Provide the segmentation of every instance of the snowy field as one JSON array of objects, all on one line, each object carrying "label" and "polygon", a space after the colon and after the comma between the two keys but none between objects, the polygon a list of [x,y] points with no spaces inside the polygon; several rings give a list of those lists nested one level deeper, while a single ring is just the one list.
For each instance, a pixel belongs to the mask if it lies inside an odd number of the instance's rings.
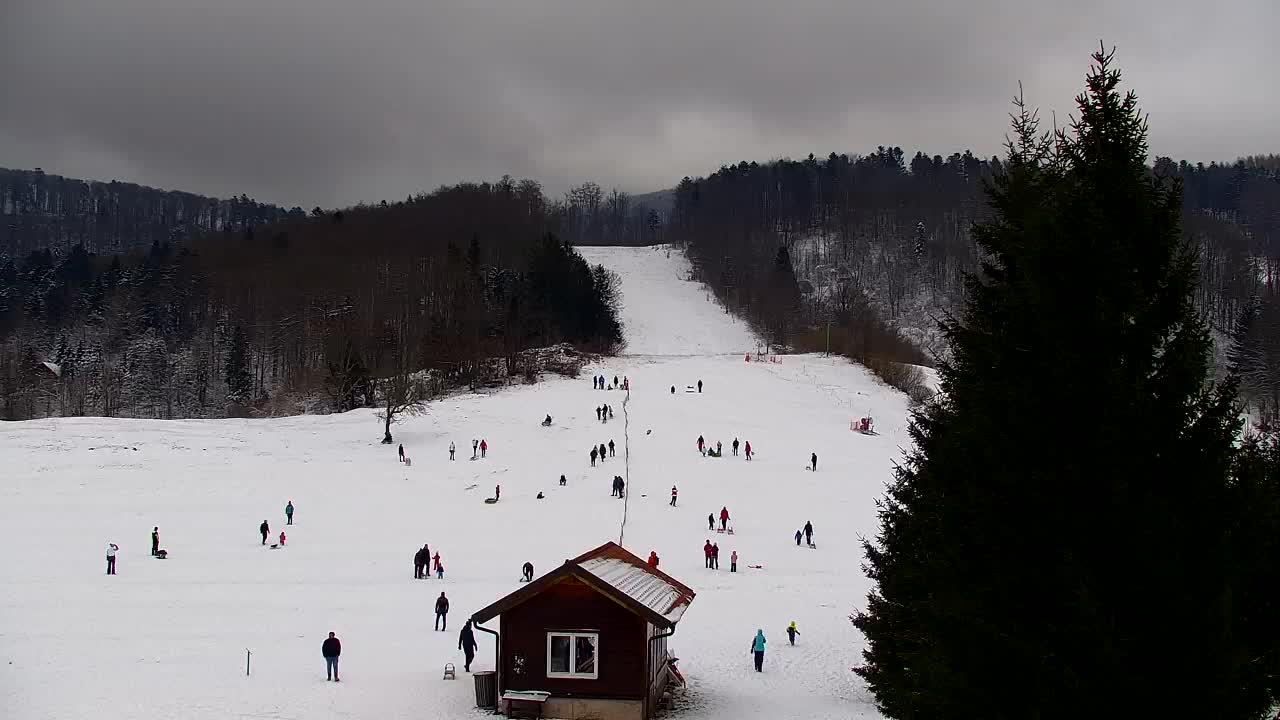
[{"label": "snowy field", "polygon": [[[414,463],[399,465],[370,409],[332,416],[250,421],[45,420],[0,425],[0,546],[0,715],[10,719],[475,718],[473,682],[462,673],[457,631],[470,613],[514,589],[524,560],[541,573],[620,534],[624,503],[609,494],[611,476],[624,473],[623,447],[631,451],[624,545],[640,557],[657,550],[664,569],[699,593],[670,643],[690,684],[667,717],[692,719],[877,718],[870,694],[849,668],[860,661],[861,637],[847,619],[868,592],[858,537],[875,531],[875,503],[906,440],[907,401],[856,365],[815,356],[787,356],[780,365],[742,361],[754,342],[748,332],[684,277],[686,261],[665,249],[586,248],[583,255],[620,273],[630,353],[571,380],[558,378],[493,394],[455,396],[392,428]],[[424,542],[443,556],[445,580],[412,580],[412,555]],[[342,640],[341,684],[325,683],[319,645],[331,630]],[[621,391],[593,391],[591,372],[631,379],[626,424]],[[758,627],[770,640],[763,674],[754,673],[747,648]],[[452,601],[448,632],[432,632],[432,604],[442,590]],[[732,513],[735,535],[708,535],[705,518],[724,506]],[[257,530],[263,519],[288,533],[287,548],[264,548]],[[709,536],[721,544],[722,570],[703,569],[702,544]],[[614,439],[619,456],[590,469],[589,448]],[[697,435],[724,443],[724,459],[703,458],[694,448]],[[878,420],[879,436],[850,433],[850,419],[870,413]],[[493,638],[477,632],[480,648],[474,669],[493,668]],[[750,463],[729,454],[733,437],[751,442],[758,457]],[[148,558],[151,527],[159,526],[168,561]],[[792,535],[812,520],[817,550],[796,547]],[[105,577],[104,545],[119,543],[118,576]],[[593,408],[608,401],[617,415],[607,426],[596,422]],[[489,457],[470,462],[470,439],[484,437]],[[284,528],[283,506],[291,499],[297,508],[294,526]],[[802,635],[789,648],[783,629],[794,619]],[[446,661],[459,665],[458,681],[440,679]],[[738,550],[741,572],[729,574],[729,554]],[[671,484],[679,485],[679,507],[668,507]],[[816,474],[805,469],[811,451],[820,457]],[[245,649],[252,650],[252,676],[245,677]],[[447,461],[450,440],[458,445],[458,461]],[[501,503],[484,505],[498,483]],[[703,394],[683,391],[701,378]]]}]

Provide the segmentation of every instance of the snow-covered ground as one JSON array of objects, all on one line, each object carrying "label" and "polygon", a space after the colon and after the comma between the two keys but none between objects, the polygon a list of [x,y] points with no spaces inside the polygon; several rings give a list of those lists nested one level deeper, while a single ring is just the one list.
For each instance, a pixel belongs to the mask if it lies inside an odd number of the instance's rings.
[{"label": "snow-covered ground", "polygon": [[[869,693],[849,668],[859,662],[862,640],[847,618],[869,591],[858,538],[875,532],[875,502],[906,439],[907,400],[855,365],[814,356],[786,356],[781,364],[745,363],[742,354],[755,346],[748,332],[684,278],[685,261],[663,249],[585,248],[583,254],[620,272],[630,354],[569,379],[445,400],[393,429],[414,463],[399,465],[370,409],[331,416],[249,421],[44,420],[0,425],[0,547],[0,716],[24,719],[476,718],[471,680],[442,681],[443,663],[461,663],[456,632],[470,613],[514,589],[524,560],[539,573],[619,535],[624,505],[608,493],[613,474],[630,476],[624,545],[641,557],[656,549],[666,570],[699,593],[670,643],[688,680],[670,718],[877,718]],[[412,580],[412,554],[425,542],[443,555],[445,580]],[[319,645],[331,630],[343,640],[342,684],[325,683]],[[632,392],[625,423],[622,392],[591,390],[591,372],[630,377]],[[763,674],[754,673],[747,647],[757,627],[770,639]],[[449,632],[433,632],[431,605],[441,590],[452,600]],[[264,518],[289,536],[284,550],[262,548],[257,528]],[[705,517],[728,506],[736,534],[708,535]],[[721,544],[722,570],[704,570],[701,546],[709,536]],[[589,447],[614,439],[619,456],[590,469]],[[704,458],[694,450],[697,435],[724,443],[724,459]],[[851,433],[850,419],[870,413],[878,420],[878,437]],[[797,547],[792,536],[808,519],[815,526],[817,550]],[[117,577],[105,577],[105,543],[121,545]],[[493,668],[493,640],[481,634],[477,669]],[[165,562],[147,557],[152,526],[171,555]],[[729,456],[733,437],[752,442],[756,460]],[[488,458],[469,462],[472,437],[488,441]],[[615,408],[615,421],[596,423],[594,408],[605,401]],[[787,647],[783,628],[794,619],[801,633],[796,647]],[[291,499],[297,508],[294,526],[284,527],[283,506]],[[728,573],[728,557],[737,549],[741,573]],[[679,508],[668,507],[671,484],[679,485]],[[810,451],[819,455],[818,472],[805,471]],[[252,676],[245,677],[245,649],[252,650]],[[458,445],[458,461],[446,459],[450,440]],[[501,503],[484,505],[498,483]],[[701,378],[703,394],[683,391]]]}]

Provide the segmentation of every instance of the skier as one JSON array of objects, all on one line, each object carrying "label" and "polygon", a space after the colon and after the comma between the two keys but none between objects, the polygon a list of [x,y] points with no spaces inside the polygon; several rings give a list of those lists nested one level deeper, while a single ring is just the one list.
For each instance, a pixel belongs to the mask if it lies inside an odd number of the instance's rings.
[{"label": "skier", "polygon": [[285,545],[286,537],[285,532],[281,531],[279,534],[279,546],[282,547]]},{"label": "skier", "polygon": [[796,546],[800,546],[802,538],[802,531],[798,529],[795,534]]},{"label": "skier", "polygon": [[442,591],[435,604],[435,630],[442,631],[447,629],[447,614],[449,607],[449,602],[444,593]]},{"label": "skier", "polygon": [[702,391],[703,384],[701,380],[697,380],[697,385],[698,393],[701,393]]},{"label": "skier", "polygon": [[816,453],[811,453],[811,467],[810,469],[816,472],[817,462],[817,458]]},{"label": "skier", "polygon": [[709,531],[714,531],[714,523],[715,523],[713,514],[709,514],[708,519]]},{"label": "skier", "polygon": [[729,514],[726,507],[722,507],[720,514],[721,530],[723,531],[727,529],[727,523],[729,519]]},{"label": "skier", "polygon": [[712,569],[718,569],[718,563],[719,549],[717,543],[712,543]]},{"label": "skier", "polygon": [[405,454],[403,444],[400,444],[398,450],[399,458],[399,462],[403,463],[405,460]]},{"label": "skier", "polygon": [[322,643],[322,654],[326,662],[326,671],[327,675],[326,680],[339,681],[338,672],[338,661],[341,650],[341,645],[334,632],[330,632],[328,638]]},{"label": "skier", "polygon": [[704,452],[703,451],[704,445],[704,438],[700,435],[697,440],[697,448],[700,453]]},{"label": "skier", "polygon": [[704,544],[705,567],[710,570],[712,561],[712,546],[708,538]]},{"label": "skier", "polygon": [[285,512],[287,521],[287,525],[292,525],[292,521],[294,512],[294,507],[290,499],[285,507]]},{"label": "skier", "polygon": [[414,579],[424,579],[424,567],[427,563],[427,546],[425,545],[414,553]]},{"label": "skier", "polygon": [[479,444],[480,453],[480,457],[483,458],[486,456],[487,446],[487,442],[482,438]]},{"label": "skier", "polygon": [[472,629],[472,621],[468,620],[461,631],[459,638],[459,647],[464,653],[465,660],[464,667],[464,672],[469,672],[471,663],[473,662],[477,645]]},{"label": "skier", "polygon": [[525,562],[522,567],[522,573],[524,582],[529,582],[533,580],[534,568],[531,562]]},{"label": "skier", "polygon": [[731,565],[731,572],[736,573],[737,569],[737,563],[738,555],[736,551],[737,550],[733,550],[730,557]]},{"label": "skier", "polygon": [[652,550],[647,560],[648,565],[656,569],[659,563],[659,558],[656,553],[657,552]]},{"label": "skier", "polygon": [[108,543],[106,547],[106,553],[107,567],[106,574],[111,575],[116,575],[116,555],[119,549],[118,545],[114,543]]},{"label": "skier", "polygon": [[473,460],[477,459],[478,455],[478,451],[479,441],[473,438],[473,455],[471,459]]},{"label": "skier", "polygon": [[455,452],[456,448],[455,443],[451,441],[449,448],[449,460],[451,461],[455,460]]},{"label": "skier", "polygon": [[758,629],[757,633],[751,644],[751,652],[754,656],[754,664],[757,672],[762,672],[765,650],[766,640],[764,635],[762,629]]},{"label": "skier", "polygon": [[789,638],[790,645],[795,646],[795,637],[800,634],[797,629],[795,621],[791,621],[786,630],[786,632]]},{"label": "skier", "polygon": [[803,528],[806,541],[806,544],[810,547],[814,547],[812,536],[814,531],[811,522],[807,521]]},{"label": "skier", "polygon": [[671,497],[670,506],[675,507],[676,505],[678,492],[677,488],[674,484],[671,491]]},{"label": "skier", "polygon": [[752,457],[752,450],[749,441],[744,443],[744,451],[746,460],[750,461]]},{"label": "skier", "polygon": [[154,527],[151,539],[151,554],[153,557],[158,555],[159,551],[159,542],[158,527]]},{"label": "skier", "polygon": [[262,537],[262,545],[266,544],[267,537],[270,531],[268,523],[265,519],[260,526],[260,530]]},{"label": "skier", "polygon": [[738,455],[739,443],[738,439],[735,437],[731,445],[733,455],[736,456]]},{"label": "skier", "polygon": [[609,454],[610,457],[615,457],[615,445],[613,440],[611,439],[608,444]]},{"label": "skier", "polygon": [[595,467],[598,454],[597,448],[593,444],[590,454],[591,467]]},{"label": "skier", "polygon": [[564,474],[560,475],[559,484],[561,486],[566,486],[567,482],[566,478]]}]

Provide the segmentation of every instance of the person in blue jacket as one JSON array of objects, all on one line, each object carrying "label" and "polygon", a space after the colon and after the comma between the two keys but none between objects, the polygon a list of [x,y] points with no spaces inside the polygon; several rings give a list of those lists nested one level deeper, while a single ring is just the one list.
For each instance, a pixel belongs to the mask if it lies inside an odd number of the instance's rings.
[{"label": "person in blue jacket", "polygon": [[754,655],[754,661],[756,672],[762,672],[765,650],[766,640],[764,635],[762,629],[758,629],[756,635],[751,644],[751,651]]}]

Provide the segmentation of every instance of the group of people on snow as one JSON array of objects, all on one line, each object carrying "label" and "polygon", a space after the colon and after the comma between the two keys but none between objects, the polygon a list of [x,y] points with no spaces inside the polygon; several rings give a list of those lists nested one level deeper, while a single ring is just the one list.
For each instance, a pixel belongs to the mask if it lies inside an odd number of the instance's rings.
[{"label": "group of people on snow", "polygon": [[593,389],[598,389],[602,390],[611,389],[616,389],[620,388],[625,391],[629,389],[629,380],[624,376],[620,384],[618,377],[615,375],[612,380],[612,385],[609,384],[604,375],[593,377]]},{"label": "group of people on snow", "polygon": [[605,457],[615,457],[615,444],[612,439],[608,442],[606,450],[606,444],[602,443],[597,446],[593,445],[589,454],[592,467],[594,467],[598,457],[602,462]]},{"label": "group of people on snow", "polygon": [[414,579],[429,579],[431,572],[431,564],[434,560],[435,566],[435,573],[438,579],[443,579],[444,568],[441,562],[441,557],[437,550],[433,557],[429,549],[429,544],[425,544],[422,548],[416,551],[414,557]]},{"label": "group of people on snow", "polygon": [[796,531],[795,536],[796,545],[800,546],[802,535],[808,547],[812,548],[816,547],[812,541],[812,536],[814,531],[811,522],[807,521],[802,529]]},{"label": "group of people on snow", "polygon": [[612,483],[612,496],[620,498],[625,498],[625,482],[621,476],[614,476]]},{"label": "group of people on snow", "polygon": [[613,410],[611,406],[607,404],[603,404],[595,409],[597,417],[597,420],[605,423],[614,416]]},{"label": "group of people on snow", "polygon": [[[716,442],[714,449],[709,448],[703,436],[699,435],[696,442],[697,451],[705,456],[718,457],[722,457],[722,443],[719,441]],[[739,440],[735,437],[731,444],[732,454],[737,457],[739,448]],[[744,450],[746,459],[750,460],[752,456],[752,451],[750,441],[745,443]]]}]

